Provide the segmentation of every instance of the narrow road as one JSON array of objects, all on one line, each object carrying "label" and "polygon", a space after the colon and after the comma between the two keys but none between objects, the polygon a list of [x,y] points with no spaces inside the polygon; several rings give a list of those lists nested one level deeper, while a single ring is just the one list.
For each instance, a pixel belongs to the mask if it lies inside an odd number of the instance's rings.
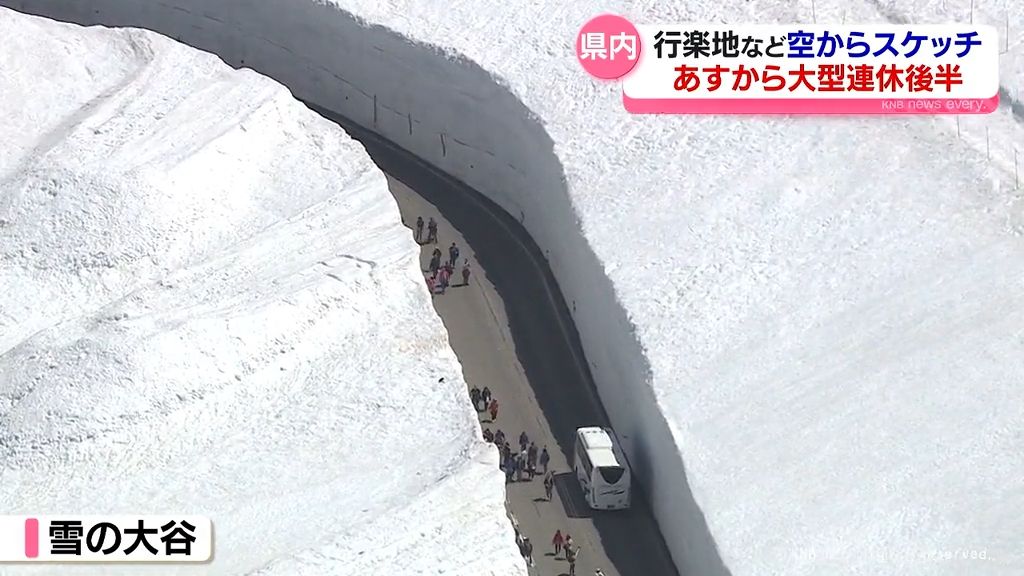
[{"label": "narrow road", "polygon": [[[563,556],[554,557],[550,543],[556,528],[570,534],[580,551],[575,573],[580,576],[592,576],[599,567],[606,576],[678,576],[644,495],[634,490],[633,507],[625,511],[593,511],[588,508],[570,468],[575,429],[586,425],[607,425],[607,418],[595,392],[574,325],[545,260],[521,226],[504,211],[474,191],[387,142],[322,109],[313,108],[326,117],[340,124],[364,144],[376,163],[386,174],[407,226],[413,227],[417,216],[438,221],[439,243],[422,247],[422,264],[426,270],[432,250],[438,246],[447,260],[447,248],[453,241],[460,247],[460,260],[469,258],[472,271],[469,286],[451,286],[445,294],[434,296],[434,305],[446,327],[469,384],[491,389],[500,404],[497,422],[489,423],[489,415],[481,413],[482,426],[503,430],[513,446],[523,430],[540,447],[547,445],[556,477],[556,490],[550,503],[545,497],[541,478],[508,484],[507,503],[523,534],[533,542],[535,566],[530,574],[546,576],[568,575],[568,566]],[[452,283],[462,283],[458,272]]]}]

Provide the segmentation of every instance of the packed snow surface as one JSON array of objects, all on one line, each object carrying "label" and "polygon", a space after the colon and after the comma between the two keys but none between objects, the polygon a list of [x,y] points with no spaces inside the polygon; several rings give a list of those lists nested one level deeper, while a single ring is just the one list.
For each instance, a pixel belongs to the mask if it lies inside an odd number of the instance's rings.
[{"label": "packed snow surface", "polygon": [[[503,507],[504,487],[492,451],[483,447],[457,362],[418,275],[417,250],[380,173],[357,142],[298,103],[284,87],[253,72],[231,70],[218,59],[149,32],[78,28],[0,9],[0,146],[0,508],[6,513],[184,513],[209,515],[215,527],[215,560],[207,565],[61,566],[60,573],[307,574],[524,574]],[[6,565],[1,574],[53,572],[54,566]]]}]

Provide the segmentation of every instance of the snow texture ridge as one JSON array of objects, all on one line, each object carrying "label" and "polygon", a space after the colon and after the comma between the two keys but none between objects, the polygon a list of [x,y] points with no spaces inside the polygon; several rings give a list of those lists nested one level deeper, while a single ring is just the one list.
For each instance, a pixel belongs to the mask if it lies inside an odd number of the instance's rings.
[{"label": "snow texture ridge", "polygon": [[[459,366],[420,279],[417,249],[380,174],[359,143],[294,100],[288,89],[251,71],[233,71],[216,58],[147,31],[85,29],[0,9],[0,115],[6,120],[0,127],[0,378],[0,507],[8,513],[191,513],[211,516],[215,527],[215,561],[207,565],[68,565],[60,573],[303,574],[525,574],[504,509],[504,481],[468,404]],[[1,574],[52,573],[53,566],[7,565]]]},{"label": "snow texture ridge", "polygon": [[1004,94],[1020,96],[1024,5],[1000,0],[920,0],[911,3],[804,1],[510,3],[413,0],[326,2],[268,0],[255,9],[236,1],[137,4],[123,1],[1,0],[5,4],[84,23],[148,27],[272,76],[300,97],[353,118],[474,187],[520,219],[547,256],[575,318],[600,393],[650,499],[681,573],[753,575],[793,574],[1001,575],[1023,571],[1024,498],[1020,481],[1024,304],[1021,194],[1013,185],[1016,152],[1024,133],[1008,98],[994,115],[979,118],[773,119],[630,117],[622,110],[619,87],[587,79],[571,53],[578,27],[599,11],[618,12],[637,22],[870,22],[898,16],[922,23],[972,19],[1010,31],[1000,66]]}]

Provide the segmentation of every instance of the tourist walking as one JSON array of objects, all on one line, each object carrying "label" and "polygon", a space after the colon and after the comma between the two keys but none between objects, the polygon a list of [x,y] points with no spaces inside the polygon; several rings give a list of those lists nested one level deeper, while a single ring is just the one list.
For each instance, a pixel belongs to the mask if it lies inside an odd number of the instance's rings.
[{"label": "tourist walking", "polygon": [[553,475],[550,474],[544,477],[544,487],[547,500],[551,501],[552,497],[554,484]]},{"label": "tourist walking", "polygon": [[424,225],[424,222],[421,216],[418,216],[416,221],[415,228],[415,241],[418,243],[422,243],[422,237]]},{"label": "tourist walking", "polygon": [[548,465],[550,461],[550,456],[547,449],[546,444],[543,448],[539,458],[539,461],[541,468],[543,474],[547,474],[548,470]]},{"label": "tourist walking", "polygon": [[567,543],[565,547],[565,551],[566,559],[569,565],[569,576],[575,576],[575,566],[578,558],[579,552],[578,548],[574,547]]},{"label": "tourist walking", "polygon": [[461,272],[462,278],[462,286],[468,286],[470,274],[470,265],[468,259],[465,259]]},{"label": "tourist walking", "polygon": [[564,545],[564,538],[559,528],[556,532],[552,540],[552,543],[554,547],[554,552],[556,557],[561,551]]},{"label": "tourist walking", "polygon": [[471,400],[474,408],[478,413],[480,410],[480,406],[481,392],[479,388],[474,385],[470,390],[470,394]]},{"label": "tourist walking", "polygon": [[438,284],[440,288],[440,293],[444,294],[449,284],[451,272],[451,266],[445,265],[440,269],[439,273]]},{"label": "tourist walking", "polygon": [[434,249],[428,268],[432,275],[436,275],[441,265],[441,259],[442,255],[439,249]]},{"label": "tourist walking", "polygon": [[491,418],[491,422],[495,422],[498,414],[498,403],[496,399],[492,399],[489,406],[489,410]]},{"label": "tourist walking", "polygon": [[449,265],[454,268],[457,263],[457,261],[459,254],[459,250],[455,242],[453,242],[449,248]]},{"label": "tourist walking", "polygon": [[434,219],[430,216],[427,228],[427,243],[437,243],[437,224]]},{"label": "tourist walking", "polygon": [[527,452],[528,473],[531,480],[533,479],[536,473],[536,469],[537,461],[538,454],[536,445],[532,442],[531,442]]}]

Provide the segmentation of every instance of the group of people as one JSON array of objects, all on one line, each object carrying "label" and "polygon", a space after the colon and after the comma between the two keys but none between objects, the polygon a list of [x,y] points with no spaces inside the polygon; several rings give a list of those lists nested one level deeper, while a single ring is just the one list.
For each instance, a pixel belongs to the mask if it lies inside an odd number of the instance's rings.
[{"label": "group of people", "polygon": [[488,426],[483,432],[483,438],[487,441],[493,443],[498,447],[501,457],[499,468],[505,472],[507,482],[521,481],[532,481],[538,473],[538,465],[541,473],[545,478],[544,483],[548,501],[550,500],[553,487],[553,472],[548,470],[550,459],[550,455],[546,445],[539,449],[535,442],[530,441],[525,431],[521,433],[518,439],[519,443],[519,450],[514,450],[501,429],[493,433]]},{"label": "group of people", "polygon": [[[564,553],[564,557],[569,566],[569,576],[575,576],[575,566],[581,550],[573,543],[571,535],[567,533],[563,536],[561,530],[556,530],[552,542],[556,559],[560,553]],[[598,576],[603,576],[599,568],[595,574]]]},{"label": "group of people", "polygon": [[[493,433],[489,426],[483,429],[483,439],[497,446],[501,456],[499,466],[505,473],[507,482],[520,481],[532,481],[539,472],[544,476],[544,486],[547,500],[551,501],[554,484],[554,472],[548,470],[551,458],[546,444],[538,449],[536,443],[530,440],[526,432],[522,431],[518,438],[518,450],[514,451],[510,442],[500,428]],[[481,389],[474,385],[470,390],[470,398],[476,412],[488,412],[490,416],[489,423],[496,423],[498,412],[498,403],[488,386]]]},{"label": "group of people", "polygon": [[[547,500],[551,501],[554,487],[554,473],[549,468],[551,458],[546,444],[538,450],[537,444],[530,439],[525,430],[517,437],[518,451],[513,449],[509,440],[499,427],[494,433],[489,426],[483,429],[483,439],[498,446],[501,455],[500,468],[506,473],[506,482],[521,481],[531,481],[538,473],[544,476],[544,487]],[[573,543],[571,535],[557,530],[552,540],[556,558],[561,553],[568,564],[570,576],[576,576],[576,563],[581,550]],[[475,411],[489,413],[491,423],[495,425],[498,413],[498,403],[491,390],[486,385],[482,390],[474,384],[468,393]],[[521,534],[517,527],[516,532],[519,549],[529,566],[534,567],[533,546],[529,539]],[[601,571],[597,570],[594,576],[604,576]]]},{"label": "group of people", "polygon": [[423,238],[424,222],[421,216],[416,219],[415,240],[421,244],[436,244],[438,240],[437,237],[437,231],[438,229],[436,221],[431,217],[430,217],[426,227],[427,235],[425,239]]},{"label": "group of people", "polygon": [[491,417],[491,423],[496,420],[498,412],[498,402],[493,396],[489,388],[485,386],[482,391],[475,384],[470,391],[470,398],[476,412],[488,412]]},{"label": "group of people", "polygon": [[[569,570],[569,576],[576,576],[576,563],[580,554],[580,548],[573,543],[571,535],[567,533],[563,535],[561,530],[557,530],[552,540],[552,544],[554,548],[554,556],[557,558],[561,553],[568,564]],[[516,536],[516,540],[522,555],[530,567],[535,566],[533,555],[533,546],[529,538],[524,536],[519,530],[518,526],[515,527]],[[593,576],[604,576],[602,569],[596,569]]]},{"label": "group of people", "polygon": [[[494,432],[487,426],[483,432],[483,439],[496,445],[501,455],[500,467],[505,473],[507,482],[532,481],[538,473],[544,476],[544,487],[547,500],[551,501],[554,487],[554,473],[549,468],[551,458],[546,444],[539,449],[523,430],[518,438],[518,451],[514,451],[501,428]],[[450,284],[460,253],[457,243],[453,242],[448,249],[448,260],[442,263],[443,254],[439,248],[434,249],[431,257],[427,282],[432,293],[443,293]],[[497,421],[499,405],[488,386],[481,389],[474,385],[470,391],[470,399],[476,411],[486,413],[490,416],[489,422],[493,424]],[[572,537],[557,530],[552,540],[556,557],[561,553],[569,565],[569,576],[575,576],[575,569],[580,550],[572,541]],[[415,238],[418,244],[438,244],[438,225],[432,217],[425,223],[422,217],[418,217],[415,226]],[[524,537],[517,528],[517,541],[521,553],[529,566],[534,567],[533,546],[529,538]],[[461,267],[462,285],[468,285],[470,274],[468,258]],[[601,571],[597,570],[594,576],[603,576]]]},{"label": "group of people", "polygon": [[[448,250],[448,261],[442,262],[443,254],[439,248],[434,248],[429,265],[430,276],[426,280],[431,293],[444,293],[451,284],[451,279],[454,274],[459,258],[460,251],[456,243],[452,242]],[[422,217],[418,217],[416,223],[415,240],[421,244],[437,244],[437,222],[431,217],[426,226],[427,233],[425,241],[423,236],[424,224]],[[462,282],[461,286],[468,286],[470,277],[470,265],[468,259],[464,259],[461,269]]]}]

